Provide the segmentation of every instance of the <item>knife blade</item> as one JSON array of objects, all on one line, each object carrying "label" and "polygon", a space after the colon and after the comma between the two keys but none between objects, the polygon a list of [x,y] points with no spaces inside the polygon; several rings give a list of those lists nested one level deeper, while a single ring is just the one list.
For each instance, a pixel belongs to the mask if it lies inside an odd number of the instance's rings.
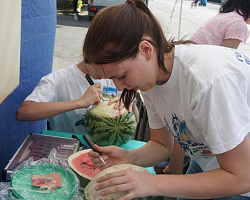
[{"label": "knife blade", "polygon": [[100,160],[104,163],[105,166],[106,164],[107,163],[103,160],[102,156],[102,152],[99,151],[94,148],[94,143],[90,137],[88,135],[84,134],[83,133],[83,137],[84,139],[93,151],[98,153],[99,155]]},{"label": "knife blade", "polygon": [[89,74],[86,74],[85,77],[90,85],[94,85],[94,83],[92,79]]}]

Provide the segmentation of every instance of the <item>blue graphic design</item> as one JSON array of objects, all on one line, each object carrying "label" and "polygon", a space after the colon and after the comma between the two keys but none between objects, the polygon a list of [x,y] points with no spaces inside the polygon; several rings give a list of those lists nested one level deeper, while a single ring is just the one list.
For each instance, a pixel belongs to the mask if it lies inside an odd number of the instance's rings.
[{"label": "blue graphic design", "polygon": [[235,51],[236,58],[241,62],[243,62],[243,59],[241,54],[237,51]]},{"label": "blue graphic design", "polygon": [[172,114],[172,126],[174,130],[172,130],[170,126],[165,117],[164,118],[164,119],[166,126],[170,132],[175,138],[182,147],[187,154],[192,155],[193,155],[193,151],[189,148],[191,147],[202,146],[204,144],[199,144],[191,140],[189,136],[190,135],[190,131],[189,131],[187,126],[185,120],[181,120],[176,114]]},{"label": "blue graphic design", "polygon": [[112,87],[103,86],[103,96],[110,99],[113,98],[117,96],[117,89]]},{"label": "blue graphic design", "polygon": [[250,61],[248,57],[244,54],[244,56],[246,64],[250,65]]},{"label": "blue graphic design", "polygon": [[243,63],[244,62],[248,65],[250,65],[250,59],[247,57],[249,56],[247,56],[243,53],[234,49],[229,49],[235,53],[236,57],[237,60]]}]

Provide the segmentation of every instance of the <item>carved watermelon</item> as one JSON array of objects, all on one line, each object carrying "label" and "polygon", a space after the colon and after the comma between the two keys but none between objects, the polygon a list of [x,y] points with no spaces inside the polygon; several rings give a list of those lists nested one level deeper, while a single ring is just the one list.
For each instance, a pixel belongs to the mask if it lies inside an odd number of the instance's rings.
[{"label": "carved watermelon", "polygon": [[[118,164],[120,165],[115,165],[105,169],[96,175],[88,184],[85,188],[84,191],[85,199],[88,200],[112,200],[120,198],[127,194],[127,192],[119,192],[105,196],[101,196],[100,193],[103,190],[97,191],[93,188],[96,186],[96,181],[99,177],[103,176],[107,173],[109,173],[126,169],[129,169],[146,173],[150,173],[148,170],[142,167],[130,164]],[[151,199],[159,200],[163,200],[164,198],[165,197],[151,196],[150,197],[140,198],[136,198],[139,200],[153,200]]]},{"label": "carved watermelon", "polygon": [[[94,188],[96,184],[96,179],[99,177],[103,176],[104,174],[126,169],[130,169],[147,173],[151,173],[148,170],[142,167],[134,165],[129,164],[125,164],[115,165],[105,169],[102,171],[98,168],[94,168],[93,163],[91,159],[91,157],[89,157],[88,153],[91,149],[87,149],[75,153],[71,155],[68,159],[68,162],[70,166],[76,173],[80,181],[82,186],[85,188],[84,191],[85,199],[88,200],[111,200],[116,199],[125,195],[126,193],[127,192],[123,192],[117,193],[103,197],[104,196],[100,196],[100,191],[98,192],[94,190]],[[149,196],[151,197],[141,198],[137,198],[137,200],[163,200],[164,198],[165,197],[157,196]]]},{"label": "carved watermelon", "polygon": [[81,185],[86,186],[90,181],[93,177],[101,171],[99,168],[94,168],[93,163],[91,157],[89,157],[88,152],[92,149],[87,149],[85,150],[79,151],[69,156],[68,161],[69,166],[75,171],[81,183]]},{"label": "carved watermelon", "polygon": [[84,122],[87,132],[93,141],[100,146],[106,146],[113,145],[120,146],[130,141],[132,137],[135,132],[137,124],[136,123],[135,117],[133,113],[124,108],[120,110],[114,108],[115,104],[108,105],[108,101],[103,101],[103,102],[95,106],[88,111]]}]

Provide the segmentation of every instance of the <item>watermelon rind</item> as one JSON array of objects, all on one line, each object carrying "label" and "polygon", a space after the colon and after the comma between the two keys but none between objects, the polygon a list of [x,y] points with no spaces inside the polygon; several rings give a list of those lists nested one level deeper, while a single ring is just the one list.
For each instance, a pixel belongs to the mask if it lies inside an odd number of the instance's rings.
[{"label": "watermelon rind", "polygon": [[[130,164],[118,164],[120,165],[115,165],[105,169],[96,175],[87,185],[84,190],[84,195],[86,200],[112,200],[120,198],[126,195],[128,193],[126,192],[119,192],[105,196],[101,196],[100,193],[104,190],[97,191],[93,188],[96,186],[96,181],[99,177],[103,176],[107,173],[110,173],[122,170],[129,169],[146,173],[150,173],[148,170],[142,167]],[[147,197],[141,198],[136,198],[136,200],[163,200],[164,198],[165,197],[157,196],[151,196]]]},{"label": "watermelon rind", "polygon": [[68,163],[71,168],[75,173],[77,176],[79,180],[81,185],[84,187],[89,183],[92,178],[86,174],[81,173],[80,171],[76,169],[77,168],[73,165],[72,161],[73,159],[78,157],[82,155],[83,154],[87,153],[92,149],[84,149],[86,150],[82,150],[77,152],[73,154],[68,157]]},{"label": "watermelon rind", "polygon": [[100,146],[107,146],[111,145],[120,146],[129,142],[132,138],[135,132],[137,126],[135,117],[133,113],[128,111],[124,108],[120,110],[114,108],[115,104],[108,105],[108,101],[103,101],[103,102],[92,108],[87,112],[84,122],[85,127],[88,134],[94,142]]}]

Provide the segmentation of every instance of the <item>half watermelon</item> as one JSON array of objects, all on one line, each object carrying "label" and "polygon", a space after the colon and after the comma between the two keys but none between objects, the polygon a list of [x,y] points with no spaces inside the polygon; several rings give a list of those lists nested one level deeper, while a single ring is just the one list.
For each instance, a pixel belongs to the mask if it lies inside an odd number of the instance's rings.
[{"label": "half watermelon", "polygon": [[101,170],[98,168],[94,168],[92,160],[88,153],[91,149],[84,149],[86,150],[82,150],[75,153],[70,156],[69,155],[68,162],[69,165],[77,175],[80,181],[81,185],[85,187],[90,181],[93,177],[97,175]]}]

